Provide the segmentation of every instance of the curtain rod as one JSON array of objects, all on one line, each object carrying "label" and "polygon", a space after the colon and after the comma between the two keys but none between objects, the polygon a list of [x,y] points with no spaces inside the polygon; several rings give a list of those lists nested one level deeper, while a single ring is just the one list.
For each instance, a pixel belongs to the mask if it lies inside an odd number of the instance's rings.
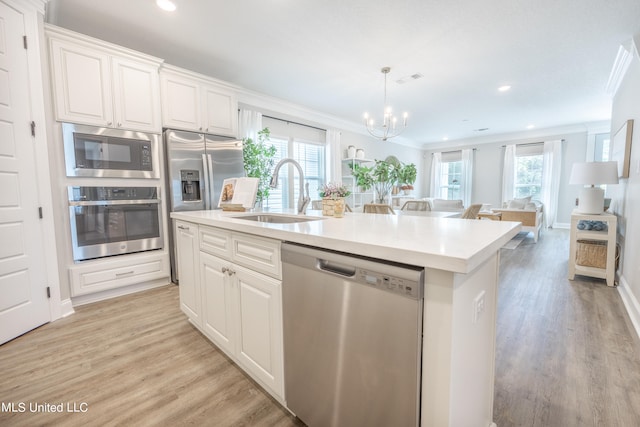
[{"label": "curtain rod", "polygon": [[285,122],[288,124],[294,124],[322,131],[326,131],[328,130],[317,127],[297,122],[289,120],[279,118],[263,114],[262,117],[280,121]]},{"label": "curtain rod", "polygon": [[[460,152],[463,150],[462,149],[458,150],[455,150],[439,152],[442,154],[446,154],[451,153]],[[470,150],[474,151],[477,151],[477,148],[473,148]],[[435,154],[435,152],[432,152],[431,155]]]},{"label": "curtain rod", "polygon": [[[524,143],[520,144],[514,144],[517,146],[522,146],[539,145],[544,144],[544,141],[539,141],[541,142]],[[502,145],[501,148],[505,148],[506,146],[507,145]],[[563,142],[566,140],[564,139],[560,139],[561,142]]]}]

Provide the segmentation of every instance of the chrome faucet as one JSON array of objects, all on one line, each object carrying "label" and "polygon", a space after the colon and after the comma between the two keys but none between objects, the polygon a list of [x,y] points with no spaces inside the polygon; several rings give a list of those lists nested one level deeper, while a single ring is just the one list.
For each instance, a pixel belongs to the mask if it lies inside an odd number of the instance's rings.
[{"label": "chrome faucet", "polygon": [[[305,214],[307,206],[310,202],[309,191],[309,184],[304,182],[304,174],[302,168],[299,163],[294,160],[289,158],[285,158],[278,162],[274,169],[271,180],[270,185],[271,188],[276,188],[278,184],[278,174],[281,167],[286,163],[292,163],[297,169],[299,174],[300,184],[299,186],[300,190],[298,204],[297,208],[299,214]],[[306,191],[306,198],[305,195],[305,189]]]}]

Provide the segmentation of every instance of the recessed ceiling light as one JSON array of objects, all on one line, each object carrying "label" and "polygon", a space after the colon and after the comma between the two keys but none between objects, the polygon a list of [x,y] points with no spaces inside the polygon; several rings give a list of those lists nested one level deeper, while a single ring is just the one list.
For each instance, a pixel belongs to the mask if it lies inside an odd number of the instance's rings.
[{"label": "recessed ceiling light", "polygon": [[170,0],[156,0],[156,2],[157,6],[166,11],[172,12],[176,10],[176,5]]},{"label": "recessed ceiling light", "polygon": [[442,138],[443,141],[447,141],[449,138],[446,136]]},{"label": "recessed ceiling light", "polygon": [[531,129],[535,128],[535,125],[531,124],[526,127],[527,129]]},{"label": "recessed ceiling light", "polygon": [[500,87],[497,89],[501,92],[505,92],[511,89],[511,86],[509,85],[504,85]]}]

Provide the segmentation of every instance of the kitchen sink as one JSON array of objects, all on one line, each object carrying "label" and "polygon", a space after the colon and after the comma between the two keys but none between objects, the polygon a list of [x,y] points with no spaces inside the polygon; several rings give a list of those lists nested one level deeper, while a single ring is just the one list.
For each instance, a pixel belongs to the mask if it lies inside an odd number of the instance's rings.
[{"label": "kitchen sink", "polygon": [[319,217],[297,216],[290,216],[271,214],[255,214],[257,215],[237,216],[231,217],[235,219],[267,223],[280,223],[284,224],[293,223],[299,223],[303,222],[316,221],[324,218]]}]

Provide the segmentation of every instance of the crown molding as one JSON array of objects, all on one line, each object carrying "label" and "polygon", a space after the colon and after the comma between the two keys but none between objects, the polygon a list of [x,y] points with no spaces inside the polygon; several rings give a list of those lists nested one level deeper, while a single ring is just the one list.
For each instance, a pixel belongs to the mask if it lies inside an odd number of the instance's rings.
[{"label": "crown molding", "polygon": [[562,135],[581,133],[589,134],[610,132],[610,120],[582,123],[525,131],[490,135],[444,142],[430,143],[425,143],[420,147],[424,150],[430,151],[443,150],[449,150],[464,147],[495,143],[501,143],[513,141],[517,141],[534,142]]},{"label": "crown molding", "polygon": [[[619,47],[617,55],[612,67],[612,68],[606,87],[606,92],[609,96],[613,97],[616,93],[629,67],[634,56],[638,57],[638,49],[634,39],[630,39]],[[640,39],[640,35],[635,37]]]}]

